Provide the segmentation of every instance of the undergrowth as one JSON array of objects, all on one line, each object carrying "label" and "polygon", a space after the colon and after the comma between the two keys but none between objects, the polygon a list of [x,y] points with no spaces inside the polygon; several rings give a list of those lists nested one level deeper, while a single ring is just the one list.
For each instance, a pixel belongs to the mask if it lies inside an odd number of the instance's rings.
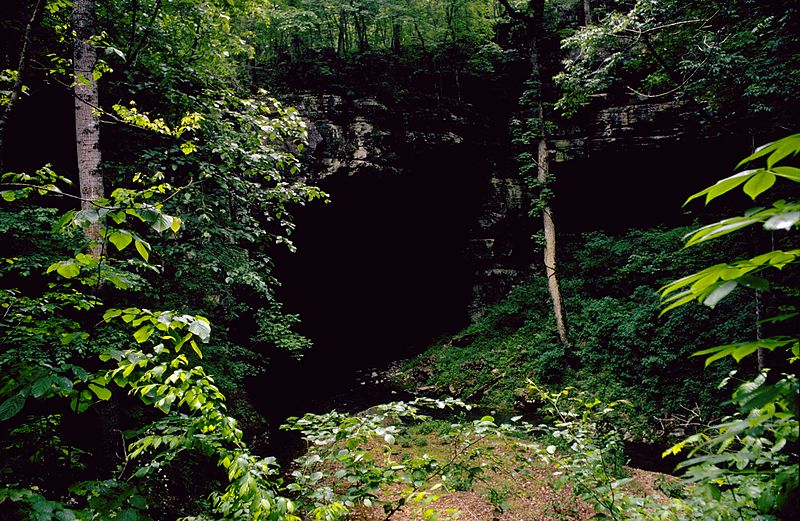
[{"label": "undergrowth", "polygon": [[533,410],[529,394],[528,378],[553,388],[573,385],[609,401],[624,396],[635,402],[626,426],[629,435],[644,439],[679,437],[720,415],[719,404],[723,400],[715,385],[731,368],[730,363],[704,369],[688,356],[701,349],[735,339],[755,327],[755,306],[753,294],[743,293],[719,305],[714,313],[725,320],[709,320],[711,310],[698,306],[681,308],[660,319],[658,285],[707,262],[705,254],[662,253],[676,250],[688,229],[657,230],[633,230],[619,237],[592,231],[569,245],[562,263],[562,283],[570,331],[570,344],[559,343],[552,318],[545,278],[539,275],[513,289],[502,302],[486,307],[484,314],[459,333],[429,347],[424,353],[406,363],[395,376],[407,387],[429,387],[496,410]]}]

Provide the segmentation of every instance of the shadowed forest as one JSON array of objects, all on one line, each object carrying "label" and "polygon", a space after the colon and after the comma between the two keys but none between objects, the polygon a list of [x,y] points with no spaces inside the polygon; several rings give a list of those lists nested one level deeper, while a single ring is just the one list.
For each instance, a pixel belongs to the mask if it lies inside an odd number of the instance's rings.
[{"label": "shadowed forest", "polygon": [[209,520],[337,521],[782,520],[798,516],[798,383],[800,176],[800,6],[795,1],[535,0],[2,0],[0,24],[0,520],[204,521]]}]

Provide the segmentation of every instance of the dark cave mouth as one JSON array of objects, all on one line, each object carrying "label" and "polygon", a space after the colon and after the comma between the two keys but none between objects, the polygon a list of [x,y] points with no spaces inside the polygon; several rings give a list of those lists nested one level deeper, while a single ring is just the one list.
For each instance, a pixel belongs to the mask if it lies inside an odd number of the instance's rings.
[{"label": "dark cave mouth", "polygon": [[488,187],[488,164],[479,154],[466,151],[463,146],[454,146],[428,154],[420,154],[405,164],[400,173],[362,172],[355,175],[326,178],[320,185],[331,195],[331,204],[311,204],[298,214],[294,240],[298,252],[277,259],[277,274],[282,283],[280,296],[289,312],[298,313],[302,319],[301,331],[315,342],[315,347],[307,356],[306,365],[365,367],[384,364],[416,353],[438,337],[458,330],[468,324],[468,312],[475,276],[475,267],[468,255],[468,249]]}]

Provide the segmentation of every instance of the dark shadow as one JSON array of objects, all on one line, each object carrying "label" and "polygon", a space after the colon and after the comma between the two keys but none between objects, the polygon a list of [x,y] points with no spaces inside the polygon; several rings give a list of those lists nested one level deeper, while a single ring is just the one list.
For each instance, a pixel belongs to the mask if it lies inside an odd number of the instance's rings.
[{"label": "dark shadow", "polygon": [[[418,352],[437,337],[466,326],[475,270],[468,256],[468,244],[488,188],[488,166],[478,153],[457,146],[439,147],[436,154],[419,155],[405,165],[400,174],[361,171],[352,176],[330,176],[321,185],[331,196],[331,204],[313,203],[297,215],[296,252],[277,258],[277,274],[283,284],[279,294],[289,312],[301,314],[301,331],[314,340],[315,347],[299,362],[273,356],[267,376],[251,383],[250,394],[258,404],[259,397],[278,396],[282,399],[259,404],[261,411],[274,419],[309,411],[322,411],[338,405],[336,396],[359,390],[358,371],[388,363]],[[374,398],[374,403],[392,398],[373,386],[364,387],[365,403]]]}]

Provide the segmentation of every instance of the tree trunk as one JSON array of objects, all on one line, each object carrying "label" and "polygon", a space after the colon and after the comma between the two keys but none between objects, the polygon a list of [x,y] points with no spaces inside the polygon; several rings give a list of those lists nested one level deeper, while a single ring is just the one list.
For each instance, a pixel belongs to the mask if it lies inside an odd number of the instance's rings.
[{"label": "tree trunk", "polygon": [[[530,35],[531,88],[535,89],[535,106],[530,107],[533,117],[537,118],[537,124],[539,131],[539,139],[537,145],[537,177],[540,187],[544,188],[550,175],[545,119],[544,102],[542,39],[544,32],[544,0],[530,2],[532,17],[529,27]],[[552,302],[555,321],[560,342],[564,344],[568,341],[566,322],[560,290],[557,267],[555,219],[549,202],[545,202],[542,206],[542,218],[545,241],[543,257],[545,273]]]},{"label": "tree trunk", "polygon": [[583,0],[584,25],[589,25],[592,23],[591,4],[591,0]]},{"label": "tree trunk", "polygon": [[392,25],[391,47],[394,53],[398,56],[401,51],[401,40],[402,26],[400,22],[395,21]]},{"label": "tree trunk", "polygon": [[339,14],[338,27],[337,55],[342,58],[346,57],[347,49],[347,25],[346,12],[342,9]]},{"label": "tree trunk", "polygon": [[[544,253],[544,267],[553,306],[554,315],[560,343],[567,343],[567,331],[558,278],[556,258],[556,238],[555,223],[552,209],[549,204],[545,204],[542,208],[543,229],[545,238]],[[546,140],[543,135],[537,146],[537,179],[543,187],[546,183],[549,175],[549,168],[548,149]]]},{"label": "tree trunk", "polygon": [[[93,76],[93,70],[96,63],[96,50],[89,40],[94,32],[94,16],[92,0],[73,0],[72,22],[76,37],[74,43],[73,61],[75,78],[74,95],[76,142],[79,186],[81,199],[81,210],[95,209],[95,201],[104,197],[103,180],[100,168],[101,154],[99,146],[100,129],[99,118],[95,111],[99,106],[99,100],[97,84]],[[96,257],[100,256],[102,243],[99,225],[94,224],[89,227],[87,234],[90,241],[89,251]]]}]

